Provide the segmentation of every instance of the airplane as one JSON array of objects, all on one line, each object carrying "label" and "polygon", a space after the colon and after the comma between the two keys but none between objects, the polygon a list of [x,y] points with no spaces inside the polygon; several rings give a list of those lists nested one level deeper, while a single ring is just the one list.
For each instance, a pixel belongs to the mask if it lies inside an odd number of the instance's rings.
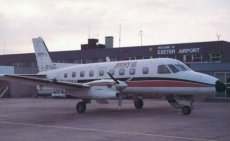
[{"label": "airplane", "polygon": [[48,87],[61,90],[64,90],[73,96],[83,100],[76,104],[76,111],[83,114],[86,110],[86,105],[92,102],[90,101],[95,99],[98,103],[107,104],[109,99],[114,99],[118,100],[118,106],[122,106],[122,99],[129,97],[133,98],[135,109],[142,109],[144,105],[143,98],[165,98],[170,103],[172,107],[179,110],[185,115],[189,115],[193,108],[194,97],[199,96],[213,96],[219,92],[224,92],[226,89],[226,85],[216,78],[205,74],[193,71],[187,66],[179,60],[168,58],[161,58],[134,60],[117,61],[111,62],[109,58],[106,58],[106,62],[86,64],[53,63],[50,57],[49,52],[44,41],[41,37],[31,39],[35,50],[35,54],[39,71],[37,74],[16,74],[12,75],[0,74],[0,80],[10,81],[42,87]]}]

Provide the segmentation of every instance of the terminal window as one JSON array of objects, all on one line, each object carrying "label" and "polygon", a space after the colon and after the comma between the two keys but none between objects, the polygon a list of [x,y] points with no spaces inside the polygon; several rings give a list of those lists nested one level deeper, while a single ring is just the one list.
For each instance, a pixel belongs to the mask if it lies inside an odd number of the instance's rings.
[{"label": "terminal window", "polygon": [[136,57],[130,57],[130,60],[136,60]]},{"label": "terminal window", "polygon": [[202,62],[202,54],[194,54],[193,57],[193,62]]},{"label": "terminal window", "polygon": [[221,53],[212,53],[214,54],[210,54],[210,61],[213,62],[220,62],[221,60]]},{"label": "terminal window", "polygon": [[152,57],[150,56],[144,56],[143,59],[150,59]]},{"label": "terminal window", "polygon": [[186,54],[184,55],[183,56],[183,62],[186,62],[184,63],[188,62],[192,62],[192,55],[190,54]]}]

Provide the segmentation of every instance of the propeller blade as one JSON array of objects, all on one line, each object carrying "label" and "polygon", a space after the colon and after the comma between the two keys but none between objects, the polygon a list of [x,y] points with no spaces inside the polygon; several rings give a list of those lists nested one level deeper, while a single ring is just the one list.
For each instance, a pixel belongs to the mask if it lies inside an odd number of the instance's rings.
[{"label": "propeller blade", "polygon": [[107,73],[110,77],[113,81],[114,79],[114,81],[116,84],[120,84],[118,80],[113,77],[108,71]]}]

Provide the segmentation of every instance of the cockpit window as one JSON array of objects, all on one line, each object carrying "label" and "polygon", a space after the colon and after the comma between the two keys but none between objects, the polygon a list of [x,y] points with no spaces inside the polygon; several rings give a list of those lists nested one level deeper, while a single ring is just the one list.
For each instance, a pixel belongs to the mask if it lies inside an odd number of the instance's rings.
[{"label": "cockpit window", "polygon": [[185,65],[180,64],[175,64],[175,66],[181,71],[185,71],[189,69],[184,66]]},{"label": "cockpit window", "polygon": [[170,71],[166,65],[159,65],[158,68],[158,70],[157,70],[159,74],[166,74],[170,73]]},{"label": "cockpit window", "polygon": [[173,73],[176,73],[180,71],[180,70],[173,65],[172,64],[168,64],[168,66]]}]

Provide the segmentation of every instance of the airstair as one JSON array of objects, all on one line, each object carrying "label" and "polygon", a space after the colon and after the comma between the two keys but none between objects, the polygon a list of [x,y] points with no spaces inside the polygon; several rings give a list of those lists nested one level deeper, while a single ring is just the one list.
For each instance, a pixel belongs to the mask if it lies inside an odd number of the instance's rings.
[{"label": "airstair", "polygon": [[0,88],[0,98],[3,98],[4,96],[7,92],[9,88],[7,85],[5,89],[1,87]]}]

